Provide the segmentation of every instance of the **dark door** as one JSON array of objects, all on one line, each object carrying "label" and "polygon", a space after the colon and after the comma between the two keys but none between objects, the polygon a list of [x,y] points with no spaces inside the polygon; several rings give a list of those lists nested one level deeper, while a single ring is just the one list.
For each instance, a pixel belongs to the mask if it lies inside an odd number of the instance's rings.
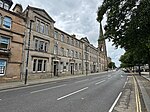
[{"label": "dark door", "polygon": [[58,63],[56,62],[54,62],[54,76],[58,76]]},{"label": "dark door", "polygon": [[74,68],[72,63],[71,66],[71,74],[74,74]]}]

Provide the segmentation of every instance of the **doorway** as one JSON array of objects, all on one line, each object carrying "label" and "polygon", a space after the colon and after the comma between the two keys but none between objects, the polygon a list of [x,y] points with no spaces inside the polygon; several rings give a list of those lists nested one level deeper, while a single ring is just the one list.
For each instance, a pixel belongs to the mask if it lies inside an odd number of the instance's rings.
[{"label": "doorway", "polygon": [[74,75],[74,64],[72,62],[70,68],[71,66],[71,75]]},{"label": "doorway", "polygon": [[58,76],[58,62],[54,62],[54,76]]}]

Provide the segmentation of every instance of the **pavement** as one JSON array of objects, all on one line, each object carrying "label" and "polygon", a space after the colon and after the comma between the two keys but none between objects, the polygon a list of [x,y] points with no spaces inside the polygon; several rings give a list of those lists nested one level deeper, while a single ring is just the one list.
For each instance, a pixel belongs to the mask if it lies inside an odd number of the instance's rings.
[{"label": "pavement", "polygon": [[145,106],[145,108],[148,110],[145,112],[150,112],[150,80],[149,73],[147,72],[142,72],[142,75],[141,76],[137,75],[135,75],[136,78],[141,92],[141,96],[143,99]]}]

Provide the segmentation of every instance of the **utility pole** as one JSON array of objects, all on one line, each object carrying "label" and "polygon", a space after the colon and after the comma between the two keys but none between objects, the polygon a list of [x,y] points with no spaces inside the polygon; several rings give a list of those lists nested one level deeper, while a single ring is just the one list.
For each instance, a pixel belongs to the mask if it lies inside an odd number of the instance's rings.
[{"label": "utility pole", "polygon": [[23,84],[27,84],[28,72],[28,66],[29,60],[29,56],[30,42],[31,35],[32,23],[35,21],[31,20],[30,21],[29,34],[28,45],[26,59],[26,65],[25,78],[25,83]]}]

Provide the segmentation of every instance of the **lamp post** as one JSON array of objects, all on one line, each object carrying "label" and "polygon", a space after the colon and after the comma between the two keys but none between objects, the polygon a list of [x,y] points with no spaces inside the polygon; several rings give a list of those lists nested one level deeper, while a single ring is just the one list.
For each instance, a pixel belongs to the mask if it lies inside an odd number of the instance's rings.
[{"label": "lamp post", "polygon": [[30,42],[31,35],[32,23],[35,21],[31,20],[30,21],[29,34],[28,45],[26,59],[26,65],[25,78],[25,83],[23,84],[27,84],[28,72],[28,66],[29,56]]}]

